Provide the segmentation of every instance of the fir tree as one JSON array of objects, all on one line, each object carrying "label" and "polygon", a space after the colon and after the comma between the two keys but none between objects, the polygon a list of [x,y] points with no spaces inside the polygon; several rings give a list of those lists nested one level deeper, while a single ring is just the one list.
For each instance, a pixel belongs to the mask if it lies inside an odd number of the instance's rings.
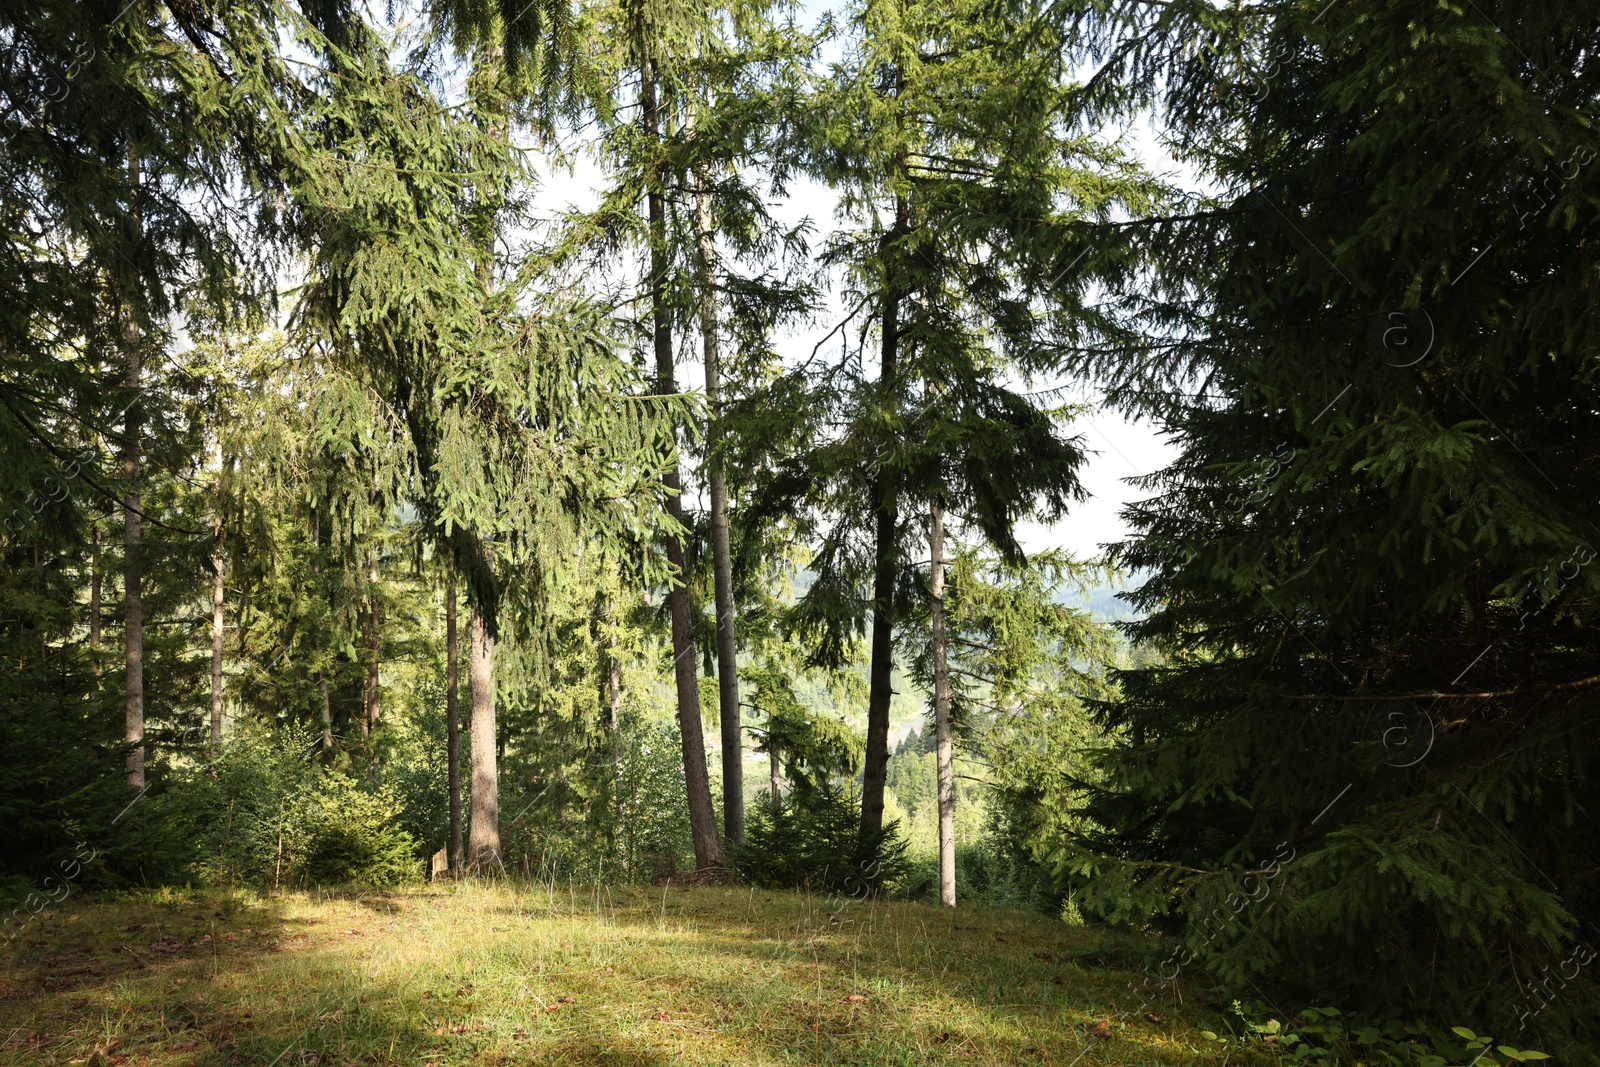
[{"label": "fir tree", "polygon": [[818,576],[796,618],[821,661],[836,660],[849,636],[871,627],[871,673],[862,808],[864,842],[881,830],[895,634],[925,590],[910,542],[929,504],[946,509],[1012,561],[1021,557],[1015,527],[1022,518],[1058,519],[1078,495],[1079,445],[1062,433],[1062,411],[1020,384],[1053,368],[1066,336],[1059,319],[1037,314],[1051,276],[1090,272],[1078,223],[1148,209],[1157,189],[1115,149],[1064,128],[1068,83],[1061,59],[1062,38],[1042,6],[1027,3],[935,5],[872,1],[853,9],[854,38],[830,85],[816,99],[812,166],[839,189],[846,228],[823,255],[848,278],[848,304],[878,348],[878,380],[866,381],[858,364],[828,367],[809,398],[815,445],[780,470],[769,491],[821,526]]},{"label": "fir tree", "polygon": [[1162,413],[1182,452],[1170,468],[1151,477],[1121,561],[1151,576],[1131,598],[1150,614],[1129,629],[1166,659],[1122,675],[1123,699],[1101,706],[1102,721],[1119,741],[1090,791],[1080,870],[1107,915],[1172,915],[1186,921],[1184,953],[1229,981],[1273,981],[1288,999],[1331,988],[1388,1017],[1398,1005],[1448,1024],[1473,1017],[1521,1047],[1536,1033],[1576,1055],[1594,1036],[1594,975],[1565,973],[1559,997],[1536,981],[1595,933],[1594,724],[1595,509],[1584,479],[1594,461],[1593,270],[1596,5],[1279,5],[1245,8],[1127,4],[1075,8],[1099,68],[1083,101],[1097,117],[1156,103],[1175,145],[1217,192],[1136,232],[1147,271],[1104,294],[1123,317],[1081,353],[1123,403]]}]

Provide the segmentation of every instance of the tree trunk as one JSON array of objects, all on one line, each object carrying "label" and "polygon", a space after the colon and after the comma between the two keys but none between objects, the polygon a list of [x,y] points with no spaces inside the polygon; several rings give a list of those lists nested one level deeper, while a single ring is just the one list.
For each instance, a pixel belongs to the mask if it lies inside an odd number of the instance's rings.
[{"label": "tree trunk", "polygon": [[[474,602],[469,618],[469,675],[471,702],[469,728],[471,775],[467,869],[476,872],[495,866],[502,866],[498,796],[498,771],[499,743],[494,702],[493,656],[494,635],[481,603]],[[498,38],[478,53],[479,103],[490,118],[485,120],[485,137],[509,142],[509,103],[500,79],[503,54]],[[487,186],[478,190],[480,218],[474,220],[473,239],[476,243],[476,273],[486,300],[494,286],[495,242],[505,190]],[[481,542],[489,572],[489,581],[493,582],[493,543],[486,535]]]},{"label": "tree trunk", "polygon": [[[319,676],[318,685],[321,706],[322,744],[323,752],[331,751],[333,744],[331,705],[326,662],[319,663],[318,672]],[[312,565],[312,575],[320,575],[320,551],[321,547],[319,513],[313,505],[310,516],[310,535],[313,548]],[[320,581],[315,584],[320,591]]]},{"label": "tree trunk", "polygon": [[615,630],[615,604],[613,601],[609,613],[612,617],[612,631],[607,640],[608,657],[607,688],[606,694],[610,724],[614,778],[614,805],[619,826],[622,818],[621,797],[623,770],[621,723],[621,662],[617,650],[618,642]]},{"label": "tree trunk", "polygon": [[[882,829],[892,691],[894,607],[893,596],[895,581],[898,477],[888,465],[879,467],[876,488],[875,550],[867,732],[864,762],[860,846],[863,851]],[[879,245],[885,271],[881,329],[880,380],[892,402],[893,384],[896,379],[901,295],[892,258],[896,254],[893,245],[909,221],[908,205],[903,196],[897,194],[895,224]]]},{"label": "tree trunk", "polygon": [[445,600],[446,630],[446,686],[449,829],[449,868],[458,872],[464,865],[461,801],[459,724],[459,654],[457,624],[457,594],[456,569],[452,559],[448,567]]},{"label": "tree trunk", "polygon": [[[126,364],[126,383],[133,397],[126,409],[122,469],[125,484],[124,511],[125,528],[124,585],[125,702],[125,741],[132,746],[126,760],[126,779],[129,787],[141,791],[145,786],[142,614],[140,559],[142,501],[140,487],[142,459],[140,429],[142,376],[141,351],[143,336],[132,307],[124,309],[123,334]],[[129,167],[134,233],[140,230],[138,199],[140,175],[137,157],[131,157]]]},{"label": "tree trunk", "polygon": [[213,545],[212,630],[210,736],[213,745],[220,745],[222,740],[223,694],[223,650],[225,591],[222,543],[223,521],[220,510],[213,520]]},{"label": "tree trunk", "polygon": [[733,588],[727,484],[718,447],[721,439],[721,395],[719,341],[715,287],[715,224],[706,167],[702,165],[695,167],[696,201],[700,280],[700,311],[708,410],[707,455],[716,618],[717,669],[722,750],[724,833],[726,841],[742,844],[745,839],[743,774],[742,721],[737,670],[736,611]]},{"label": "tree trunk", "polygon": [[377,552],[375,546],[370,552],[368,577],[369,583],[368,592],[369,602],[365,622],[365,640],[368,656],[367,668],[363,688],[363,715],[362,734],[365,741],[377,725],[380,711],[379,698],[379,676],[381,641],[381,610],[378,587],[379,574]]},{"label": "tree trunk", "polygon": [[[92,528],[92,541],[89,633],[90,647],[96,651],[101,647],[102,635],[102,555],[101,540],[102,536],[98,518],[94,518]],[[100,668],[97,657],[93,666],[97,676]]]},{"label": "tree trunk", "polygon": [[930,577],[936,755],[939,858],[939,898],[942,905],[952,907],[956,905],[954,818],[954,792],[952,757],[950,679],[947,657],[944,556],[944,514],[941,502],[935,500],[930,509]]},{"label": "tree trunk", "polygon": [[499,865],[501,848],[499,826],[496,723],[493,688],[493,639],[480,608],[474,604],[469,623],[470,639],[469,668],[471,707],[469,724],[471,759],[471,807],[468,845],[471,869],[479,871]]},{"label": "tree trunk", "polygon": [[325,676],[319,679],[319,691],[321,706],[322,738],[322,747],[324,751],[332,750],[333,740],[331,706],[329,683]]},{"label": "tree trunk", "polygon": [[[684,551],[680,540],[671,536],[667,542],[667,557],[675,572],[676,582],[668,591],[678,711],[692,839],[699,869],[722,867],[723,858],[711,799],[700,712]],[[671,328],[665,290],[667,267],[663,177],[659,164],[653,164],[646,195],[649,224],[651,309],[659,394],[676,394]],[[652,147],[659,146],[660,122],[653,69],[646,63],[642,72],[641,102],[646,136]],[[667,511],[675,522],[682,523],[679,473],[675,464],[662,475],[667,492]]]},{"label": "tree trunk", "polygon": [[781,800],[781,784],[779,760],[776,751],[769,750],[770,793],[775,809]]},{"label": "tree trunk", "polygon": [[213,746],[220,746],[222,739],[223,694],[223,655],[225,588],[223,541],[224,518],[223,481],[228,459],[223,453],[221,438],[221,385],[219,373],[216,385],[216,403],[213,411],[212,450],[217,472],[212,527],[212,620],[210,738]]}]

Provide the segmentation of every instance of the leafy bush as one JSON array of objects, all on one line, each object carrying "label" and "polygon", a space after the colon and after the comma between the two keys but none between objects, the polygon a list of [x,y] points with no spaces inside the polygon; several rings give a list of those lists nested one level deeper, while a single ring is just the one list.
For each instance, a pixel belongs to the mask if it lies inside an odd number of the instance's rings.
[{"label": "leafy bush", "polygon": [[776,804],[766,795],[757,803],[747,823],[747,843],[732,850],[731,860],[741,876],[762,887],[797,888],[855,896],[872,895],[900,888],[911,871],[897,823],[888,823],[873,840],[859,842],[860,806],[856,798],[835,787],[823,785],[810,790],[797,790]]},{"label": "leafy bush", "polygon": [[640,724],[627,730],[623,739],[621,777],[616,783],[616,840],[623,867],[632,879],[648,878],[656,867],[693,866],[692,836],[687,813],[687,800],[680,741],[675,725],[660,722]]},{"label": "leafy bush", "polygon": [[342,771],[322,767],[311,757],[317,741],[309,732],[290,727],[277,732],[246,729],[235,735],[198,779],[199,803],[206,812],[199,870],[205,879],[226,884],[245,882],[273,888],[342,883],[393,885],[421,873],[415,839],[401,827],[402,805],[391,787],[363,783]]},{"label": "leafy bush", "polygon": [[[1376,1067],[1465,1067],[1469,1064],[1496,1067],[1551,1059],[1546,1053],[1513,1047],[1459,1025],[1446,1030],[1424,1024],[1405,1024],[1393,1018],[1378,1022],[1333,1006],[1307,1007],[1286,1022],[1269,1014],[1265,1006],[1253,1001],[1234,1001],[1231,1010],[1243,1023],[1243,1032],[1231,1040],[1239,1044],[1267,1049],[1295,1062],[1331,1067],[1340,1064],[1370,1064]],[[1229,1044],[1230,1038],[1207,1031],[1202,1036],[1219,1044]]]},{"label": "leafy bush", "polygon": [[306,815],[303,878],[306,883],[320,885],[355,883],[378,886],[396,885],[416,877],[420,870],[415,839],[398,825],[403,805],[390,788],[371,789],[345,774],[329,772],[320,775],[317,786],[304,809]]},{"label": "leafy bush", "polygon": [[[399,826],[418,842],[419,859],[445,847],[449,832],[449,814],[445,696],[443,686],[431,677],[423,677],[409,696],[407,713],[392,715],[376,735],[380,758],[369,769],[373,782],[392,793],[400,803]],[[470,768],[466,750],[468,739],[463,731],[462,740],[463,812],[470,810]]]}]

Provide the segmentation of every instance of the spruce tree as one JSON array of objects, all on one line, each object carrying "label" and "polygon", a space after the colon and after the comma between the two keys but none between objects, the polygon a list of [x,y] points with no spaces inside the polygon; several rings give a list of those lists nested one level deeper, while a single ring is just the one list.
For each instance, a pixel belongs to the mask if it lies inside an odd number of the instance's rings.
[{"label": "spruce tree", "polygon": [[874,840],[881,830],[896,630],[927,590],[912,542],[931,503],[943,507],[1011,561],[1021,558],[1015,527],[1024,517],[1059,518],[1079,495],[1080,445],[1064,434],[1059,406],[1025,391],[1028,379],[1051,371],[1069,335],[1059,320],[1039,313],[1051,277],[1086,268],[1080,222],[1147,211],[1158,190],[1120,151],[1064,127],[1069,82],[1062,61],[1062,36],[1043,4],[937,4],[872,0],[853,9],[847,55],[815,102],[811,166],[839,190],[846,229],[831,243],[823,260],[841,270],[862,346],[870,338],[877,348],[877,381],[847,363],[826,368],[810,397],[820,445],[795,458],[770,484],[774,496],[791,493],[795,512],[823,520],[817,577],[797,617],[821,659],[836,657],[850,633],[871,628],[867,742],[863,783],[861,841]]},{"label": "spruce tree", "polygon": [[[789,39],[764,2],[698,10],[668,3],[626,3],[597,7],[592,36],[617,43],[599,65],[611,94],[592,103],[606,131],[596,146],[612,177],[599,210],[567,220],[551,258],[568,266],[623,249],[641,252],[644,297],[616,296],[646,309],[636,327],[655,367],[658,393],[677,395],[677,354],[691,327],[697,327],[708,371],[707,431],[692,422],[684,425],[685,460],[696,442],[705,441],[699,480],[712,491],[709,529],[683,506],[683,472],[673,473],[662,537],[664,553],[677,576],[666,592],[666,616],[674,637],[674,670],[686,774],[700,866],[721,865],[710,850],[716,839],[715,810],[698,786],[705,763],[696,646],[705,651],[704,670],[717,673],[724,776],[724,835],[733,842],[741,837],[743,772],[734,603],[741,568],[735,565],[735,546],[748,553],[759,541],[739,530],[732,517],[748,449],[739,432],[746,423],[732,412],[738,385],[766,375],[771,325],[805,303],[784,280],[769,278],[775,251],[781,259],[795,247],[791,235],[773,227],[760,193],[742,170],[771,160],[776,145],[767,124],[775,124],[810,39]],[[755,277],[742,276],[739,267],[753,264]],[[709,625],[701,605],[715,603]]]},{"label": "spruce tree", "polygon": [[1216,8],[1206,3],[1074,5],[1082,42],[1100,66],[1083,100],[1092,121],[1155,104],[1175,147],[1215,192],[1136,232],[1146,270],[1104,294],[1119,313],[1079,354],[1125,405],[1161,413],[1182,451],[1170,467],[1148,478],[1121,561],[1150,576],[1131,598],[1148,614],[1129,629],[1164,660],[1121,675],[1123,698],[1100,708],[1117,743],[1088,791],[1079,870],[1106,915],[1183,919],[1182,962],[1197,958],[1229,982],[1271,982],[1284,1004],[1332,989],[1347,1007],[1424,1013],[1447,1025],[1470,1019],[1520,1047],[1535,1034],[1574,1057],[1594,1044],[1595,975],[1561,966],[1596,933],[1594,715],[1597,512],[1585,478],[1595,459],[1592,313],[1597,5],[1376,3]]}]

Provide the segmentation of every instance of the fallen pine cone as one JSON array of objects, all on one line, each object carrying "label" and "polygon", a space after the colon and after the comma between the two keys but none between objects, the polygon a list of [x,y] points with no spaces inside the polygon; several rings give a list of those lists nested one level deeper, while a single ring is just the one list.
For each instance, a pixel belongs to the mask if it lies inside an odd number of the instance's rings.
[{"label": "fallen pine cone", "polygon": [[851,993],[844,998],[846,1003],[858,1003],[868,1001],[868,995],[857,992]]},{"label": "fallen pine cone", "polygon": [[1098,1023],[1090,1030],[1090,1037],[1101,1039],[1106,1039],[1112,1037],[1112,1029],[1110,1023],[1102,1021]]},{"label": "fallen pine cone", "polygon": [[659,1011],[653,1015],[652,1018],[658,1021],[670,1021],[671,1017],[669,1013],[664,1011]]},{"label": "fallen pine cone", "polygon": [[563,996],[558,998],[558,1003],[567,1004],[575,1003],[574,997],[569,996]]},{"label": "fallen pine cone", "polygon": [[1151,1012],[1144,1012],[1144,1018],[1152,1024],[1158,1024],[1161,1022],[1161,1018],[1157,1013]]}]

